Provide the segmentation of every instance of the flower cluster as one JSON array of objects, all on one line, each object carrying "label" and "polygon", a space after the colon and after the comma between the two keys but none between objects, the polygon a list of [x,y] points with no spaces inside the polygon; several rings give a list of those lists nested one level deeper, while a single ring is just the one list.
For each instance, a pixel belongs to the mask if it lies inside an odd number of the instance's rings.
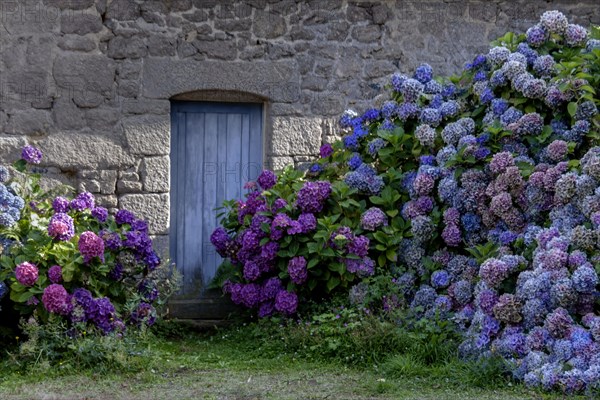
[{"label": "flower cluster", "polygon": [[3,166],[0,166],[0,227],[4,227],[9,228],[21,219],[21,211],[25,205],[23,198],[17,195],[11,186],[6,186],[5,184],[8,180],[10,176],[7,168]]},{"label": "flower cluster", "polygon": [[[36,183],[41,176],[27,171],[27,163],[40,163],[41,152],[30,145],[22,151],[22,160],[17,161],[12,167],[25,174],[9,181],[8,169],[0,166],[0,211],[14,218],[0,236],[0,252],[6,256],[0,264],[0,297],[4,297],[10,290],[12,304],[24,315],[53,315],[71,324],[72,332],[90,331],[91,325],[101,334],[125,330],[125,322],[152,324],[158,315],[153,305],[159,300],[161,284],[158,269],[161,261],[154,250],[147,223],[126,210],[120,210],[112,217],[106,208],[97,205],[93,193],[81,192],[71,199],[60,195],[49,200]],[[92,292],[99,297],[94,298]]]},{"label": "flower cluster", "polygon": [[[261,316],[283,308],[275,299],[289,297],[284,284],[291,288],[304,279],[305,266],[310,284],[314,267],[317,274],[344,271],[327,285],[347,284],[350,278],[344,272],[363,278],[380,270],[399,274],[394,280],[415,312],[425,317],[441,315],[454,319],[466,335],[460,350],[465,357],[499,354],[514,366],[514,375],[529,385],[573,391],[600,386],[599,328],[597,299],[599,279],[593,266],[598,262],[600,218],[600,163],[598,98],[594,89],[599,84],[600,62],[593,49],[600,47],[584,28],[570,23],[559,11],[549,11],[523,35],[506,35],[496,41],[488,52],[477,55],[458,78],[434,79],[431,67],[423,63],[411,76],[398,73],[391,77],[391,100],[361,114],[347,110],[339,121],[345,135],[339,143],[322,148],[321,157],[309,174],[292,176],[283,172],[268,197],[254,191],[232,211],[230,221],[213,234],[216,249],[241,271],[247,281],[226,286],[234,301],[258,309]],[[299,223],[299,213],[316,214],[316,233],[308,239]],[[285,210],[273,211],[274,197],[286,198]],[[352,288],[353,298],[364,297],[364,281]],[[272,279],[277,279],[277,289],[264,287]],[[278,251],[263,250],[275,241]],[[302,182],[317,175],[320,181]],[[276,276],[289,277],[291,282],[283,282]]]}]

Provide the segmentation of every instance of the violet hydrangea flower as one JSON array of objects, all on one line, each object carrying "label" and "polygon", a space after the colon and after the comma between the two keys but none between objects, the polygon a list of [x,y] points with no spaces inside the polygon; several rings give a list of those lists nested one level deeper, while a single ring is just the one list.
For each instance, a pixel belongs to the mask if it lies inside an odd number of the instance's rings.
[{"label": "violet hydrangea flower", "polygon": [[58,196],[53,200],[52,205],[53,208],[56,213],[64,213],[68,212],[69,208],[69,200],[63,197],[59,196]]},{"label": "violet hydrangea flower", "polygon": [[127,210],[118,210],[115,216],[115,219],[116,223],[120,225],[125,224],[130,224],[134,222],[135,218],[134,214],[131,211]]},{"label": "violet hydrangea flower", "polygon": [[380,209],[376,207],[372,207],[364,212],[361,217],[361,225],[363,229],[371,231],[375,231],[379,227],[388,225],[388,219],[384,212]]},{"label": "violet hydrangea flower", "polygon": [[94,209],[93,207],[91,214],[97,221],[101,223],[106,222],[108,215],[108,211],[106,208],[102,207],[95,207]]},{"label": "violet hydrangea flower", "polygon": [[74,223],[72,218],[68,214],[64,213],[57,213],[52,216],[48,225],[48,235],[59,241],[67,241],[71,239],[75,235],[74,228]]},{"label": "violet hydrangea flower", "polygon": [[305,258],[301,256],[293,257],[288,263],[288,271],[291,281],[297,284],[302,284],[307,281],[308,276],[308,272],[306,266],[307,266],[307,262]]},{"label": "violet hydrangea flower", "polygon": [[22,148],[21,158],[27,162],[27,163],[34,164],[38,164],[41,162],[42,156],[42,151],[37,148],[33,146],[29,145],[26,146]]},{"label": "violet hydrangea flower", "polygon": [[99,257],[104,263],[104,241],[98,236],[94,233],[90,231],[84,231],[80,236],[78,243],[78,248],[80,252],[84,257],[84,261],[87,263],[95,257]]},{"label": "violet hydrangea flower", "polygon": [[293,292],[289,292],[286,290],[282,290],[277,293],[275,300],[275,309],[281,313],[287,315],[291,315],[295,313],[297,309],[298,303],[298,296]]},{"label": "violet hydrangea flower", "polygon": [[15,275],[18,282],[24,286],[33,286],[37,282],[38,278],[39,271],[37,267],[33,264],[29,262],[24,262],[16,266],[15,271]]},{"label": "violet hydrangea flower", "polygon": [[320,149],[320,157],[322,158],[326,158],[332,155],[333,153],[333,148],[331,144],[327,143],[325,144],[323,144]]},{"label": "violet hydrangea flower", "polygon": [[268,170],[264,170],[259,176],[257,180],[258,183],[262,189],[267,190],[271,188],[275,185],[277,181],[277,177],[273,172]]},{"label": "violet hydrangea flower", "polygon": [[62,280],[62,268],[58,265],[54,265],[48,269],[48,274],[49,280],[53,283],[57,284],[61,282]]},{"label": "violet hydrangea flower", "polygon": [[303,213],[316,213],[322,211],[325,202],[331,193],[331,184],[326,181],[318,181],[314,182],[306,182],[298,193],[296,203]]},{"label": "violet hydrangea flower", "polygon": [[47,311],[51,313],[65,315],[70,312],[70,305],[69,298],[68,294],[66,290],[63,286],[59,284],[53,283],[45,288],[42,297],[42,302]]}]

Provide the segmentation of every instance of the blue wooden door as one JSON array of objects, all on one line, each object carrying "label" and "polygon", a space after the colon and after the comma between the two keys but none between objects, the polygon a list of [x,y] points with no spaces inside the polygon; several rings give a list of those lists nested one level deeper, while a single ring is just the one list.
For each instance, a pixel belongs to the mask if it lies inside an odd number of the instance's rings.
[{"label": "blue wooden door", "polygon": [[172,130],[171,147],[171,209],[170,254],[179,271],[183,273],[182,297],[193,298],[200,296],[204,287],[211,281],[221,260],[210,242],[210,235],[217,225],[217,207],[221,206],[224,200],[243,198],[245,191],[243,187],[247,181],[256,179],[262,168],[262,108],[260,104],[196,102],[172,102],[171,115]]}]

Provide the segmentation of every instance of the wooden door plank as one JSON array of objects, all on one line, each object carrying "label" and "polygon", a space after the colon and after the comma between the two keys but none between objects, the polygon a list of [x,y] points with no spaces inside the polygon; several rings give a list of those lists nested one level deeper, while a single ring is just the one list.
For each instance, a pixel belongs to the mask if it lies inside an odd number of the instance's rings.
[{"label": "wooden door plank", "polygon": [[223,114],[215,113],[206,113],[207,122],[210,122],[206,128],[206,141],[204,147],[205,172],[203,178],[203,182],[202,195],[204,200],[202,214],[202,225],[203,237],[207,239],[199,247],[203,248],[202,261],[202,265],[203,285],[208,284],[214,275],[214,271],[216,262],[216,253],[209,239],[211,234],[215,227],[216,223],[217,194],[222,188],[223,184],[219,178],[219,171],[221,168],[219,161],[219,156],[222,151],[225,151],[224,147],[223,139],[226,121]]},{"label": "wooden door plank", "polygon": [[223,198],[218,198],[219,204],[224,200],[229,199],[242,199],[242,194],[241,189],[243,184],[242,179],[241,166],[243,149],[241,145],[242,127],[242,114],[231,113],[227,115],[226,145],[225,162],[226,167],[224,173],[223,179],[225,183],[225,188]]},{"label": "wooden door plank", "polygon": [[263,144],[262,141],[262,119],[260,109],[257,107],[253,107],[250,111],[250,129],[249,154],[249,161],[248,176],[250,180],[256,180],[263,168],[262,161]]},{"label": "wooden door plank", "polygon": [[201,288],[201,274],[202,266],[201,261],[202,251],[200,247],[191,245],[195,242],[202,243],[202,216],[203,200],[200,194],[202,189],[202,177],[204,165],[202,150],[205,145],[205,117],[203,113],[194,113],[188,112],[186,122],[185,158],[187,166],[183,178],[185,196],[184,201],[185,206],[184,247],[185,272],[184,279],[187,293],[198,293]]}]

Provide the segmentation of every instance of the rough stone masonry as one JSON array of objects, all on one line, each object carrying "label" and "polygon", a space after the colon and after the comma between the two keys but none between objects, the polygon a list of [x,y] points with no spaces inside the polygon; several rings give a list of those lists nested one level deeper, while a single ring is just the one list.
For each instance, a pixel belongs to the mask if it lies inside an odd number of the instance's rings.
[{"label": "rough stone masonry", "polygon": [[49,176],[95,194],[101,204],[110,208],[126,207],[149,219],[151,232],[166,249],[169,227],[170,99],[264,102],[266,111],[265,158],[273,167],[309,162],[323,142],[335,137],[335,120],[346,108],[363,109],[385,92],[384,79],[396,71],[411,73],[420,62],[429,62],[438,75],[457,71],[468,60],[486,48],[488,42],[508,30],[522,31],[536,21],[543,11],[557,8],[578,24],[600,23],[600,12],[596,0],[565,1],[485,0],[476,1],[438,0],[426,1],[266,0],[0,0],[0,162],[12,162],[18,155],[18,149],[28,142],[37,145],[46,153],[42,166]]}]

